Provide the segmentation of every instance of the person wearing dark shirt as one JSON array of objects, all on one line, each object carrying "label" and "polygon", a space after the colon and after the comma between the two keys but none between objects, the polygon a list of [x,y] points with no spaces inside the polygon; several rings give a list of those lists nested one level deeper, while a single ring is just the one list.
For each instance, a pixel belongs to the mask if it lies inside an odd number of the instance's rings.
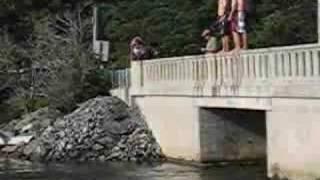
[{"label": "person wearing dark shirt", "polygon": [[202,34],[201,36],[207,41],[207,43],[205,48],[201,48],[201,51],[205,53],[214,53],[218,52],[219,48],[218,45],[218,41],[216,37],[212,35],[211,31],[209,29],[205,29]]},{"label": "person wearing dark shirt", "polygon": [[158,56],[158,52],[152,48],[146,45],[142,38],[138,36],[131,40],[130,47],[130,60],[136,61],[139,60],[145,60],[154,58],[157,54]]}]

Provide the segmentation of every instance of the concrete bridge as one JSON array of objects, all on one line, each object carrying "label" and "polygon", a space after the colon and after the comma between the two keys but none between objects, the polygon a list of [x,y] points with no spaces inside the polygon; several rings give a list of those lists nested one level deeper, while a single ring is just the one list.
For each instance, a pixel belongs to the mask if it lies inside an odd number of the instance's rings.
[{"label": "concrete bridge", "polygon": [[113,90],[114,94],[119,96],[140,108],[148,123],[166,155],[170,157],[203,162],[225,160],[229,161],[266,158],[268,163],[268,176],[276,174],[294,179],[314,179],[320,176],[320,120],[320,44],[315,44],[250,50],[237,53],[193,56],[169,58],[135,62],[131,62],[131,83],[130,92],[120,88]]},{"label": "concrete bridge", "polygon": [[279,175],[290,179],[305,180],[315,180],[320,178],[320,105],[320,0],[318,0],[318,44],[314,44],[249,50],[238,53],[178,57],[136,62],[131,63],[131,73],[125,72],[119,87],[111,92],[131,104],[139,107],[166,155],[170,157],[203,162],[216,161],[233,161],[263,158],[267,160],[268,176]]}]

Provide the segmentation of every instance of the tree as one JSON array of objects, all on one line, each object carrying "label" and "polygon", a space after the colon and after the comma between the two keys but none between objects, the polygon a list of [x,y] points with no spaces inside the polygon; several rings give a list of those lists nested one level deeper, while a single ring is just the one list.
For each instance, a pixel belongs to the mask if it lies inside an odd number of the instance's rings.
[{"label": "tree", "polygon": [[[94,0],[4,0],[0,0],[0,18],[2,37],[0,37],[0,73],[0,81],[4,85],[2,89],[8,89],[6,84],[10,84],[16,95],[32,101],[26,110],[33,110],[33,101],[37,100],[39,93],[52,102],[61,102],[62,108],[68,111],[77,103],[103,92],[99,90],[101,86],[107,87],[107,84],[100,84],[100,80],[95,74],[99,66],[91,55],[92,31],[92,5]],[[140,35],[150,44],[160,51],[160,57],[181,56],[202,53],[198,50],[202,46],[201,31],[212,23],[216,16],[217,0],[212,0],[95,0],[104,9],[98,15],[103,19],[102,24],[104,24],[102,38],[106,38],[111,41],[111,55],[112,65],[119,68],[128,67],[129,42],[135,35]],[[254,4],[255,9],[249,13],[250,29],[249,33],[250,39],[250,48],[255,48],[316,42],[316,38],[317,0],[251,0]],[[19,75],[13,75],[8,72],[13,69],[18,72],[22,69],[30,69]],[[95,81],[95,85],[89,82]],[[66,94],[62,98],[60,94]]]},{"label": "tree", "polygon": [[[200,53],[199,49],[202,45],[202,40],[200,36],[201,31],[212,23],[216,15],[216,1],[212,0],[197,0],[177,0],[173,1],[167,0],[148,1],[144,0],[138,0],[104,1],[100,1],[104,7],[104,13],[106,20],[105,33],[111,42],[111,59],[116,62],[116,66],[128,66],[128,43],[133,36],[140,35],[148,42],[155,45],[160,52],[161,57],[180,56]],[[317,6],[316,0],[289,0],[285,1],[281,0],[257,0],[251,2],[254,9],[250,12],[249,19],[250,29],[249,33],[250,39],[250,48],[257,48],[273,46],[287,45],[316,42],[317,38],[316,30]]]}]

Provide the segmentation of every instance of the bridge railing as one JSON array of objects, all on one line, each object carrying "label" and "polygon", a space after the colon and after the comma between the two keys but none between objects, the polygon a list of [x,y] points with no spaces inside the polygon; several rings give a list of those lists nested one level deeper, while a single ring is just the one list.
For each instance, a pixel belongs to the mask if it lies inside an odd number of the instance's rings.
[{"label": "bridge railing", "polygon": [[[262,87],[264,86],[270,88],[270,83],[272,83],[272,87],[277,84],[282,85],[283,83],[304,82],[311,80],[320,80],[320,46],[316,44],[305,45],[281,47],[269,48],[243,51],[239,53],[230,53],[180,57],[159,59],[132,63],[133,85],[145,93],[157,94],[188,95],[208,95],[210,96],[219,94],[224,95],[234,95],[235,91],[244,92],[244,87],[250,91],[250,88]],[[270,94],[272,89],[268,89],[265,93]]]},{"label": "bridge railing", "polygon": [[128,104],[130,104],[130,96],[129,92],[130,84],[130,69],[128,68],[124,69],[119,69],[110,71],[111,80],[112,85],[112,89],[110,91],[111,95],[115,96],[121,99]]},{"label": "bridge railing", "polygon": [[120,88],[129,88],[130,86],[130,69],[128,68],[124,69],[112,70],[111,73],[111,79],[112,87],[113,89]]}]

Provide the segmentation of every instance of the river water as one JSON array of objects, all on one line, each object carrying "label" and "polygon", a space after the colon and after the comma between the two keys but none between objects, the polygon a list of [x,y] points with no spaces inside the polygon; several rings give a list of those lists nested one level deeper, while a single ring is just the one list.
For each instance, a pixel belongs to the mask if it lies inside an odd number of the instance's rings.
[{"label": "river water", "polygon": [[196,167],[179,165],[170,163],[156,164],[142,164],[142,165],[123,163],[116,163],[96,164],[92,163],[88,164],[70,164],[66,165],[52,164],[48,165],[42,164],[34,164],[25,162],[11,161],[0,161],[0,180],[266,180],[266,175],[265,166],[261,165],[251,166],[239,166],[213,167]]}]

